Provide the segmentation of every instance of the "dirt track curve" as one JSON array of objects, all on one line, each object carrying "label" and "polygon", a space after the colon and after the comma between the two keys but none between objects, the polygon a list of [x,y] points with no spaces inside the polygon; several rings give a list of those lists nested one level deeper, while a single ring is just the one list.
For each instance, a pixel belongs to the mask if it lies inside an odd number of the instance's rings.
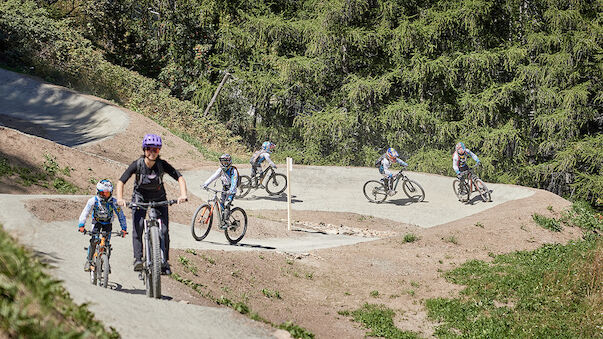
[{"label": "dirt track curve", "polygon": [[[65,282],[66,287],[77,302],[91,302],[90,308],[106,325],[115,327],[123,337],[234,338],[261,338],[285,335],[227,309],[197,306],[170,301],[169,290],[163,301],[145,298],[143,284],[131,270],[131,239],[113,239],[114,253],[111,259],[113,269],[110,278],[112,288],[107,290],[92,286],[82,269],[86,237],[74,231],[78,220],[43,222],[31,215],[24,206],[26,201],[51,196],[21,195],[0,195],[0,223],[23,243],[34,249],[54,266],[53,274]],[[487,184],[492,191],[493,202],[486,203],[476,200],[461,209],[452,192],[452,178],[427,174],[409,172],[408,176],[422,184],[426,193],[426,201],[419,203],[410,202],[402,192],[381,204],[368,203],[362,192],[362,186],[367,179],[379,178],[375,168],[295,166],[292,175],[292,189],[293,211],[315,211],[350,212],[389,219],[426,228],[457,220],[483,211],[508,201],[525,198],[533,194],[531,189],[509,185]],[[124,130],[128,124],[127,115],[114,106],[57,86],[51,85],[8,71],[0,70],[0,124],[68,146],[81,146],[98,141]],[[293,238],[243,239],[242,246],[228,246],[222,233],[211,234],[207,241],[194,242],[187,231],[175,232],[174,229],[188,230],[187,225],[171,228],[172,248],[184,248],[235,250],[270,250],[301,253],[320,248],[334,247],[372,240],[371,238],[315,233]],[[237,205],[249,210],[260,209],[286,209],[286,195],[270,196],[261,191],[254,191],[247,198],[236,201]],[[209,168],[184,172],[190,192],[206,200],[207,194],[198,187],[214,170]],[[248,174],[249,169],[242,165],[242,174]],[[80,198],[83,196],[59,196],[63,198]]]}]

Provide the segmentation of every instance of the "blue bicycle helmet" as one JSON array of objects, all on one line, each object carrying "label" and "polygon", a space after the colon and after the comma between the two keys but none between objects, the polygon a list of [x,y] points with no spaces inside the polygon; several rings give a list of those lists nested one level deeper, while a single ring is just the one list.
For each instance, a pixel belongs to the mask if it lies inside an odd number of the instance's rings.
[{"label": "blue bicycle helmet", "polygon": [[275,148],[275,144],[269,141],[265,141],[262,145],[262,149],[266,150],[269,153],[271,153],[274,149]]},{"label": "blue bicycle helmet", "polygon": [[399,155],[398,153],[395,149],[390,147],[387,151],[387,155],[391,160],[396,159]]},{"label": "blue bicycle helmet", "polygon": [[155,134],[147,134],[143,137],[142,146],[143,150],[148,147],[152,147],[161,148],[162,146],[162,140],[160,136]]},{"label": "blue bicycle helmet", "polygon": [[106,200],[110,198],[112,194],[113,188],[112,182],[107,179],[102,179],[104,180],[99,181],[96,186],[97,190],[97,194],[102,200]]}]

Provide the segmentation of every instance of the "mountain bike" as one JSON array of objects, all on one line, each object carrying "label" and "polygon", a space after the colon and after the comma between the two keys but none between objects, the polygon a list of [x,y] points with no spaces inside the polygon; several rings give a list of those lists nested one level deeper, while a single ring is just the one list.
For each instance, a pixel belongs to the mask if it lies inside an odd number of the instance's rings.
[{"label": "mountain bike", "polygon": [[282,193],[287,188],[287,176],[275,172],[274,168],[269,166],[257,176],[255,182],[252,182],[251,176],[243,175],[239,176],[239,185],[235,197],[238,198],[243,198],[249,193],[251,189],[259,189],[264,188],[269,195],[277,195]]},{"label": "mountain bike", "polygon": [[397,188],[400,183],[402,184],[402,189],[409,199],[415,202],[421,202],[424,200],[425,196],[424,190],[420,184],[414,180],[409,179],[403,172],[403,170],[401,170],[392,177],[393,182],[391,191],[387,186],[384,180],[369,180],[364,184],[363,191],[366,198],[370,201],[376,203],[382,203],[388,196],[392,196],[397,193]]},{"label": "mountain bike", "polygon": [[224,219],[224,202],[218,198],[218,193],[222,193],[223,191],[213,189],[208,187],[207,190],[213,192],[213,198],[208,199],[208,202],[198,207],[191,221],[191,229],[192,235],[195,240],[200,241],[207,237],[212,226],[215,215],[219,223],[219,229],[224,231],[226,237],[230,244],[236,244],[242,239],[245,234],[247,227],[247,217],[246,213],[242,208],[238,207],[231,208]]},{"label": "mountain bike", "polygon": [[[97,285],[106,288],[108,287],[108,278],[111,271],[109,260],[110,258],[112,248],[110,242],[110,234],[121,235],[119,232],[97,231],[88,231],[84,230],[83,234],[89,234],[93,240],[95,245],[95,249],[90,267],[90,280],[92,285]],[[84,249],[88,251],[88,248]]]},{"label": "mountain bike", "polygon": [[466,202],[470,202],[470,196],[472,192],[478,192],[484,202],[488,202],[491,201],[491,194],[489,190],[485,184],[478,176],[475,172],[477,165],[469,169],[460,173],[461,175],[466,177],[463,183],[458,179],[453,180],[453,190],[459,201]]},{"label": "mountain bike", "polygon": [[168,201],[150,202],[146,203],[140,202],[126,202],[127,207],[132,207],[144,209],[148,211],[148,217],[144,220],[143,241],[143,267],[139,275],[139,279],[143,280],[146,290],[147,297],[161,299],[161,274],[162,264],[164,261],[162,249],[164,247],[163,240],[160,236],[162,225],[161,219],[159,219],[159,214],[156,208],[163,206],[169,206],[177,203],[177,200],[166,200]]}]

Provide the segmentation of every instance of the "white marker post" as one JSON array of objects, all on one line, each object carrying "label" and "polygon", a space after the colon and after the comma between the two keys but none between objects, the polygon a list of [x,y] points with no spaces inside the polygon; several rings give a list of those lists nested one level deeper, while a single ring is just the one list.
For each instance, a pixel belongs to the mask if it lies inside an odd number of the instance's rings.
[{"label": "white marker post", "polygon": [[291,231],[291,179],[290,174],[292,170],[293,159],[289,157],[286,158],[287,164],[287,212],[288,216],[287,220],[288,231]]}]

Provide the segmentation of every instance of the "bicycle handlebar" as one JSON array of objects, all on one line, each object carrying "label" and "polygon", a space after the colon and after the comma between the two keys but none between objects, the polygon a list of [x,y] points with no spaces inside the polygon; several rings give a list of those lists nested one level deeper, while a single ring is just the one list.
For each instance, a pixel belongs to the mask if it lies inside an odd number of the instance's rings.
[{"label": "bicycle handlebar", "polygon": [[104,233],[108,233],[112,235],[114,235],[121,236],[121,232],[113,231],[109,232],[103,231],[93,231],[83,230],[85,231],[81,233],[84,235],[91,235],[91,236],[100,234]]},{"label": "bicycle handlebar", "polygon": [[215,193],[219,193],[226,192],[228,191],[218,190],[214,189],[210,187],[204,187],[205,190],[211,191]]},{"label": "bicycle handlebar", "polygon": [[126,206],[129,207],[137,207],[145,209],[147,208],[151,208],[169,205],[172,205],[178,203],[178,200],[173,199],[171,200],[162,201],[154,202],[150,202],[146,203],[140,202],[126,202]]}]

